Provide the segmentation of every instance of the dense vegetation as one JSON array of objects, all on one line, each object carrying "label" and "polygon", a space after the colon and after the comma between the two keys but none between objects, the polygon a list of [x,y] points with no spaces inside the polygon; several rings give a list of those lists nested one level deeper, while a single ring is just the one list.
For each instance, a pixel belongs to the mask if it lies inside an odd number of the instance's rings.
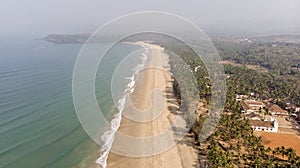
[{"label": "dense vegetation", "polygon": [[[205,164],[211,167],[300,167],[300,157],[296,156],[295,150],[291,148],[286,149],[282,146],[272,150],[263,146],[261,138],[254,135],[248,120],[241,120],[240,111],[241,107],[235,100],[236,94],[248,94],[253,91],[256,98],[263,99],[271,99],[277,103],[284,104],[284,102],[291,101],[296,104],[300,105],[299,94],[297,87],[299,79],[294,77],[289,68],[300,58],[295,56],[294,52],[298,52],[299,48],[293,48],[293,56],[280,59],[273,55],[275,60],[272,62],[264,63],[262,60],[266,61],[267,57],[263,54],[262,49],[267,50],[263,53],[267,53],[272,49],[268,49],[274,45],[265,44],[261,44],[257,46],[246,46],[253,51],[255,47],[258,55],[241,48],[235,51],[235,55],[228,56],[232,46],[228,46],[228,48],[218,48],[221,52],[221,56],[225,59],[241,64],[253,64],[265,67],[269,70],[269,73],[254,69],[247,68],[247,66],[237,66],[229,64],[224,65],[227,78],[227,97],[225,110],[232,113],[223,115],[216,129],[214,134],[210,136],[206,142],[201,143],[201,147],[207,145],[204,151],[208,161]],[[209,100],[211,92],[210,87],[210,83],[207,72],[203,64],[199,58],[195,56],[195,53],[185,46],[176,44],[171,42],[166,43],[159,43],[165,47],[180,56],[187,63],[197,79],[201,99],[208,107],[210,103]],[[191,130],[195,136],[195,140],[198,141],[198,136],[202,129],[207,113],[201,113],[192,127]],[[180,99],[180,88],[175,80],[173,86],[176,94]],[[289,49],[283,47],[281,51],[287,55],[291,54],[285,51]],[[184,75],[181,79],[177,77],[177,80],[185,81]],[[282,61],[279,67],[274,65],[280,62],[276,61]],[[176,68],[181,67],[176,64]],[[198,71],[193,71],[197,67]]]},{"label": "dense vegetation", "polygon": [[[228,80],[229,86],[235,86],[235,92],[242,94],[253,92],[257,94],[258,98],[265,99],[271,98],[276,100],[279,104],[283,104],[287,102],[300,106],[300,44],[281,42],[270,42],[266,41],[262,42],[242,42],[238,43],[235,41],[231,41],[215,40],[214,42],[222,59],[234,63],[225,66],[226,72],[231,76]],[[247,68],[252,65],[258,66],[258,68]],[[269,72],[262,71],[259,67],[263,68]]]},{"label": "dense vegetation", "polygon": [[[270,73],[264,73],[244,67],[235,66],[229,65],[225,65],[226,74],[228,74],[227,85],[228,98],[229,104],[233,104],[235,100],[235,94],[248,94],[254,92],[256,97],[263,100],[267,99],[271,99],[278,104],[283,104],[286,102],[291,102],[300,105],[300,101],[299,96],[300,96],[299,91],[297,88],[297,82],[289,77],[288,76],[283,79],[277,76]],[[227,108],[231,109],[230,107]]]},{"label": "dense vegetation", "polygon": [[242,64],[259,65],[269,70],[271,74],[284,75],[288,74],[291,75],[299,74],[299,70],[296,70],[298,66],[300,69],[300,44],[289,43],[283,42],[254,42],[248,43],[250,42],[243,43],[229,42],[215,41],[215,44],[218,49],[218,51],[223,60],[228,60],[237,63]]}]

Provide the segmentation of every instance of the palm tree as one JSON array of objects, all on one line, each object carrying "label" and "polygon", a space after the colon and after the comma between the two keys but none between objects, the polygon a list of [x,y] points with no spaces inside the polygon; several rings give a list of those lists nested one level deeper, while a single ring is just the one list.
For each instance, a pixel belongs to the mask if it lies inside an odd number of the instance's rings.
[{"label": "palm tree", "polygon": [[261,158],[256,158],[253,163],[252,167],[258,168],[262,167],[262,162]]},{"label": "palm tree", "polygon": [[272,152],[273,157],[279,154],[279,148],[275,148]]},{"label": "palm tree", "polygon": [[289,161],[295,161],[296,157],[296,153],[294,149],[293,148],[290,148],[286,149],[285,155],[288,156]]},{"label": "palm tree", "polygon": [[283,156],[281,157],[284,157],[286,153],[285,152],[285,147],[283,146],[281,146],[279,150],[281,155]]},{"label": "palm tree", "polygon": [[239,141],[237,142],[237,146],[238,154],[240,152],[241,148],[241,142]]}]

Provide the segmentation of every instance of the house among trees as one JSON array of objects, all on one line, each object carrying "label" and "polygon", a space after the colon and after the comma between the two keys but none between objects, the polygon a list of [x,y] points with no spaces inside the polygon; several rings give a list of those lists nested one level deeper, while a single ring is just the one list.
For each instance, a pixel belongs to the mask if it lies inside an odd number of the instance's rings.
[{"label": "house among trees", "polygon": [[236,101],[241,101],[242,99],[249,98],[249,96],[247,95],[241,95],[237,94],[236,97]]},{"label": "house among trees", "polygon": [[250,120],[250,124],[253,130],[258,131],[274,132],[278,132],[278,123],[276,119],[272,118],[270,121],[266,121],[254,120]]},{"label": "house among trees", "polygon": [[260,111],[264,106],[264,104],[262,102],[254,100],[243,100],[239,101],[241,102],[242,109],[243,107],[242,113],[250,114],[252,113],[256,113]]},{"label": "house among trees", "polygon": [[297,111],[297,117],[299,121],[300,119],[300,110],[298,113]]},{"label": "house among trees", "polygon": [[291,103],[287,102],[289,103],[285,103],[287,104],[285,108],[287,110],[291,112],[300,112],[300,107],[297,107],[296,104]]},{"label": "house among trees", "polygon": [[284,116],[288,116],[289,114],[290,113],[286,110],[283,110],[282,108],[275,104],[274,104],[271,103],[267,105],[268,110],[271,115]]}]

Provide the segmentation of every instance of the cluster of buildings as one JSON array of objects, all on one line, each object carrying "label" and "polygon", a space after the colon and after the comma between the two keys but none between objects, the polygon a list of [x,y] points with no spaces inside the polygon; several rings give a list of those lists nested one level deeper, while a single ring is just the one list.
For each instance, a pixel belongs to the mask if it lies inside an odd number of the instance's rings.
[{"label": "cluster of buildings", "polygon": [[266,117],[264,114],[264,110],[265,104],[262,102],[254,100],[240,100],[241,105],[242,107],[242,111],[244,118],[250,121],[250,124],[253,130],[261,131],[274,132],[278,132],[278,123],[276,119],[272,117]]},{"label": "cluster of buildings", "polygon": [[[250,121],[251,126],[253,130],[271,132],[278,132],[278,122],[275,117],[275,116],[282,117],[286,117],[290,116],[289,112],[286,110],[275,104],[268,102],[263,102],[248,98],[251,96],[243,95],[237,95],[236,100],[240,102],[242,109],[243,119],[246,119]],[[300,115],[300,108],[296,107],[294,111],[297,112],[298,109],[298,115]]]}]

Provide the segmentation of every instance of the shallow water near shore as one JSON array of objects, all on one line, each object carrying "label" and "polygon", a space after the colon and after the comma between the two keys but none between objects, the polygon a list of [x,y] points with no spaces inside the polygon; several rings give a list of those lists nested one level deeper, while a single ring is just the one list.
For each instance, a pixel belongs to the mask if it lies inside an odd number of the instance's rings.
[{"label": "shallow water near shore", "polygon": [[[95,162],[101,155],[101,147],[92,141],[84,131],[80,124],[75,112],[72,99],[72,77],[75,61],[82,44],[53,44],[31,38],[1,38],[0,55],[0,132],[0,167],[14,168],[25,167],[99,167]],[[117,49],[111,52],[104,58],[96,77],[96,81],[95,85],[97,98],[101,110],[108,120],[112,120],[114,116],[118,111],[114,104],[112,99],[110,82],[114,68],[118,65],[119,62],[131,52],[141,48],[140,46],[128,44],[119,44]],[[141,52],[127,65],[123,65],[128,67],[128,71],[124,71],[116,89],[121,98],[125,89],[129,87],[133,87],[134,80],[132,77],[136,67],[143,62]],[[99,130],[103,129],[109,131],[111,128],[99,128]],[[89,105],[88,99],[85,105]]]}]

